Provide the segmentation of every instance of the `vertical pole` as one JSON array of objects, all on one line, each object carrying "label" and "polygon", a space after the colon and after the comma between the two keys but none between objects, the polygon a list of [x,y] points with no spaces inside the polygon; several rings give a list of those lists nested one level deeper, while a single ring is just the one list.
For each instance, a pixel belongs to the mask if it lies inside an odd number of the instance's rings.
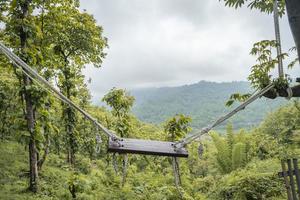
[{"label": "vertical pole", "polygon": [[293,171],[291,159],[289,159],[287,160],[288,166],[288,173],[289,175],[291,188],[292,192],[293,200],[297,200],[298,199],[297,196],[295,186],[293,175]]},{"label": "vertical pole", "polygon": [[298,165],[298,161],[297,159],[293,159],[293,163],[295,172],[296,180],[298,192],[298,197],[300,200],[300,177]]},{"label": "vertical pole", "polygon": [[280,30],[279,23],[278,3],[277,1],[278,0],[274,0],[274,5],[273,9],[274,17],[275,35],[277,44],[277,48],[278,64],[278,70],[279,78],[284,78],[283,67],[283,63],[281,55],[282,55],[281,44]]},{"label": "vertical pole", "polygon": [[283,175],[285,183],[286,188],[287,190],[287,194],[288,200],[293,200],[290,189],[290,186],[287,176],[286,166],[284,160],[281,160],[281,163]]},{"label": "vertical pole", "polygon": [[300,59],[300,1],[298,0],[285,0],[286,5],[286,9],[290,26],[295,43],[297,48],[299,61]]}]

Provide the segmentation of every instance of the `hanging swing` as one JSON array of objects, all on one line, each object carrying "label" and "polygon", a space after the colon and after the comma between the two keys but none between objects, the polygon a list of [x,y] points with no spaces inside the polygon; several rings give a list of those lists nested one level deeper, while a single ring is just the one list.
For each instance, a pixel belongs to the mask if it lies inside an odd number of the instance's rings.
[{"label": "hanging swing", "polygon": [[[252,96],[233,110],[225,115],[220,117],[212,124],[204,128],[199,132],[188,136],[177,142],[166,142],[162,141],[120,138],[116,135],[107,129],[88,113],[75,104],[61,93],[34,70],[16,55],[0,41],[0,49],[9,59],[14,65],[20,68],[23,72],[40,86],[55,94],[59,99],[82,114],[88,119],[93,122],[95,126],[101,129],[108,137],[108,152],[124,154],[129,153],[161,156],[182,157],[188,157],[188,153],[185,146],[208,132],[228,119],[262,96],[267,96],[268,91],[274,88],[274,84],[270,84],[260,91],[255,92]],[[289,19],[291,27],[298,50],[298,52],[300,47],[299,43],[300,39],[299,32],[299,20],[300,4],[298,0],[287,0],[287,8],[289,15]],[[276,37],[277,42],[280,44],[280,39],[278,17],[278,11],[277,0],[274,0],[274,17]],[[300,96],[300,86],[296,86],[295,88],[289,88],[288,96],[290,97]],[[279,77],[283,77],[282,61],[280,57],[279,58]],[[278,45],[277,51],[278,55],[281,54],[281,47]]]}]

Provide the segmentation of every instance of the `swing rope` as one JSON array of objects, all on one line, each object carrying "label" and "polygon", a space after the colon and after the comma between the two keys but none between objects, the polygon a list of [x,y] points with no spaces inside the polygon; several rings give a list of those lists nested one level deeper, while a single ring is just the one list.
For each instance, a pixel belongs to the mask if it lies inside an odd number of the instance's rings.
[{"label": "swing rope", "polygon": [[249,98],[248,99],[233,110],[225,115],[219,118],[212,124],[200,130],[200,131],[188,136],[181,140],[175,143],[175,145],[174,145],[176,149],[180,149],[184,147],[186,145],[192,142],[203,135],[206,134],[214,128],[233,116],[240,111],[243,110],[250,104],[256,100],[261,97],[267,92],[273,88],[274,88],[274,84],[272,83],[261,90],[260,91],[256,92]]},{"label": "swing rope", "polygon": [[179,161],[177,157],[172,157],[172,164],[174,176],[175,185],[178,192],[182,199],[183,195],[182,192],[180,186],[181,188],[181,178],[180,174]]},{"label": "swing rope", "polygon": [[34,81],[38,83],[38,85],[45,89],[51,93],[69,106],[77,110],[78,111],[88,119],[91,121],[98,127],[109,137],[118,142],[119,138],[119,137],[107,129],[88,113],[84,110],[82,109],[65,96],[40,75],[33,69],[28,65],[25,62],[12,52],[0,41],[0,49],[3,53],[5,55],[9,58],[15,66],[19,67],[24,73],[27,76]]},{"label": "swing rope", "polygon": [[172,163],[173,169],[175,180],[175,184],[177,188],[179,188],[181,184],[180,172],[179,168],[179,164],[178,162],[179,162],[177,158],[176,157],[172,157]]},{"label": "swing rope", "polygon": [[122,165],[122,186],[124,186],[126,181],[127,172],[128,160],[128,154],[124,154],[123,156]]},{"label": "swing rope", "polygon": [[112,162],[115,173],[118,174],[118,167],[116,153],[113,153],[112,158]]}]

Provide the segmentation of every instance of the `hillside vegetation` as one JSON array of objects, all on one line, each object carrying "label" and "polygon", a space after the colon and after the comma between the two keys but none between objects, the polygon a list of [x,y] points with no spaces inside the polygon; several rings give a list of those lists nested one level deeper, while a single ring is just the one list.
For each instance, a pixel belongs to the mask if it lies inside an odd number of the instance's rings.
[{"label": "hillside vegetation", "polygon": [[[136,103],[133,108],[133,113],[141,120],[150,123],[154,123],[158,124],[163,122],[170,117],[176,114],[181,113],[185,114],[193,118],[192,126],[195,128],[202,128],[206,126],[221,115],[232,109],[225,106],[226,101],[229,99],[230,95],[237,92],[244,93],[251,92],[250,84],[247,82],[228,82],[220,83],[201,81],[199,83],[177,87],[152,88],[146,89],[133,90],[132,94],[136,99]],[[242,112],[230,119],[235,126],[235,128],[249,128],[258,125],[267,114],[284,104],[287,100],[281,99],[270,100],[262,99],[255,102]],[[224,129],[225,124],[218,128],[220,129]]]},{"label": "hillside vegetation", "polygon": [[[300,158],[300,102],[296,100],[277,108],[285,100],[261,100],[242,112],[222,131],[210,131],[207,135],[184,146],[189,152],[189,158],[164,157],[129,154],[111,154],[107,152],[109,138],[117,143],[121,137],[175,142],[184,138],[194,129],[204,126],[224,111],[224,104],[231,93],[249,91],[249,85],[243,82],[231,83],[210,83],[206,82],[174,88],[151,89],[133,92],[137,100],[125,89],[112,88],[101,100],[108,108],[93,105],[83,72],[84,67],[100,67],[106,55],[107,39],[103,35],[103,28],[97,24],[95,18],[80,7],[80,0],[35,1],[23,0],[21,1],[0,1],[0,30],[1,42],[24,61],[65,96],[64,101],[58,98],[44,85],[38,84],[33,72],[25,65],[20,66],[14,62],[15,55],[0,56],[0,199],[9,200],[35,200],[39,199],[54,200],[218,200],[282,200],[287,198],[284,183],[277,175],[281,170],[280,161],[289,158]],[[265,52],[259,60],[259,64],[252,67],[250,78],[252,87],[260,89],[273,80],[268,74],[270,69],[274,68],[278,59],[269,59],[271,52],[268,40],[254,46],[262,47],[253,51],[260,55],[260,51]],[[285,89],[288,81],[277,79],[277,87],[270,91],[277,95],[278,86]],[[238,7],[244,3],[237,0],[230,0],[226,5]],[[88,112],[92,117],[77,109],[72,103],[65,104],[66,98]],[[255,1],[254,7],[266,5]],[[263,117],[272,107],[276,110]],[[277,43],[271,42],[271,47],[275,47]]]},{"label": "hillside vegetation", "polygon": [[[137,200],[144,199],[150,200],[165,199],[169,200],[180,199],[196,200],[215,199],[266,199],[281,200],[286,199],[283,181],[276,175],[280,168],[280,159],[283,155],[288,156],[299,155],[299,134],[294,130],[292,135],[288,135],[287,127],[300,123],[288,120],[292,116],[300,116],[300,112],[292,105],[283,108],[270,115],[257,129],[250,132],[241,131],[235,132],[230,124],[227,128],[226,134],[222,136],[215,132],[210,133],[212,140],[201,141],[204,149],[203,154],[198,154],[198,141],[189,146],[189,158],[180,160],[181,186],[176,189],[170,158],[150,156],[129,155],[126,183],[122,186],[122,177],[119,163],[117,173],[113,164],[112,155],[106,153],[106,143],[101,145],[101,152],[90,155],[84,148],[77,153],[75,168],[71,167],[66,161],[66,156],[64,152],[58,153],[53,146],[45,164],[40,172],[39,182],[40,188],[36,195],[27,191],[28,181],[28,161],[24,143],[15,141],[15,132],[0,141],[0,199],[29,199],[72,199],[70,187],[74,185],[76,189],[76,199],[105,199],[109,200],[120,199]],[[135,130],[139,130],[138,138],[157,137],[163,139],[163,135],[159,128],[137,122],[134,123]],[[274,134],[275,128],[279,134]],[[276,126],[272,120],[276,119]]]},{"label": "hillside vegetation", "polygon": [[[276,174],[281,170],[280,159],[290,157],[298,157],[300,150],[299,122],[300,117],[299,102],[291,102],[291,103],[270,114],[256,129],[235,131],[231,124],[227,124],[226,133],[221,135],[216,132],[210,132],[211,138],[195,142],[188,146],[189,158],[185,159],[179,159],[180,174],[181,184],[176,186],[171,158],[165,157],[133,155],[128,155],[127,171],[124,179],[122,160],[124,155],[113,155],[107,153],[107,142],[97,144],[95,137],[97,132],[86,120],[79,118],[78,133],[83,136],[78,137],[75,165],[70,165],[67,158],[68,152],[65,148],[64,129],[59,126],[62,122],[58,121],[51,122],[58,127],[58,133],[52,133],[50,151],[44,165],[39,171],[39,190],[35,193],[28,192],[28,157],[26,141],[28,137],[20,132],[19,128],[11,126],[9,131],[1,131],[0,154],[0,199],[26,199],[30,200],[39,199],[74,199],[91,200],[96,199],[119,200],[153,200],[162,199],[171,200],[178,199],[191,200],[256,199],[263,200],[267,199],[278,200],[287,199],[283,180]],[[155,126],[141,122],[132,115],[125,119],[130,125],[129,137],[149,139],[167,140],[169,136],[161,126]],[[103,108],[95,107],[86,108],[101,122],[113,128],[118,131],[117,127],[122,126],[117,120],[112,111],[108,111]],[[40,155],[45,147],[44,137],[39,141]],[[59,113],[52,113],[52,117],[59,115]],[[58,110],[59,105],[54,104]],[[96,150],[100,147],[100,151]]]}]

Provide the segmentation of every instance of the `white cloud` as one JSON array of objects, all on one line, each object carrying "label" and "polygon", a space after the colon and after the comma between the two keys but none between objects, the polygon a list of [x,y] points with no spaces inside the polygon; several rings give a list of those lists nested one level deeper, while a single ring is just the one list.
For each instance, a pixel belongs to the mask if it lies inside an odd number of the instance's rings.
[{"label": "white cloud", "polygon": [[[249,50],[254,42],[264,39],[272,39],[274,34],[272,16],[265,15],[255,11],[251,11],[246,8],[238,10],[227,8],[217,0],[198,1],[194,0],[153,0],[149,1],[143,0],[90,0],[82,2],[82,7],[94,15],[100,25],[102,25],[110,47],[107,51],[108,55],[103,64],[101,69],[93,69],[88,66],[84,73],[93,80],[90,86],[93,96],[98,99],[111,88],[115,86],[125,88],[170,86],[197,82],[201,80],[219,81],[245,80],[250,70],[249,66],[255,62],[249,54]],[[283,19],[282,26],[284,49],[288,48],[293,44],[286,19]]]}]

